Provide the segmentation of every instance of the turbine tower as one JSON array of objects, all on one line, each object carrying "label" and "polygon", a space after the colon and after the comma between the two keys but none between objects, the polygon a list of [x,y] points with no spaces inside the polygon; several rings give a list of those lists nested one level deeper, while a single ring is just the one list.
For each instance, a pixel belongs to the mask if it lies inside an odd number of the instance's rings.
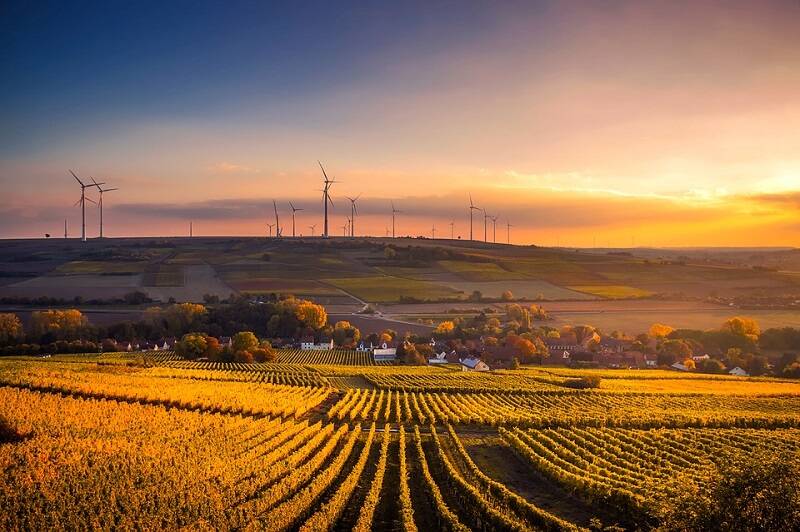
[{"label": "turbine tower", "polygon": [[279,218],[277,209],[277,205],[274,199],[273,200],[273,204],[275,216],[276,236],[276,237],[280,237],[282,236],[281,232],[281,228],[279,222]]},{"label": "turbine tower", "polygon": [[295,230],[295,214],[297,211],[301,211],[304,209],[294,207],[294,206],[290,201],[289,203],[292,213],[292,237],[296,237]]},{"label": "turbine tower", "polygon": [[97,188],[99,192],[99,198],[98,203],[100,218],[100,228],[99,237],[103,238],[104,234],[103,229],[103,196],[104,192],[119,190],[118,188],[110,188],[104,189],[97,183],[92,176],[92,181]]},{"label": "turbine tower", "polygon": [[481,210],[479,207],[475,206],[472,199],[471,194],[469,195],[470,203],[469,209],[470,215],[470,241],[474,240],[473,235],[473,211],[477,210]]},{"label": "turbine tower", "polygon": [[499,216],[491,216],[490,219],[492,220],[493,224],[493,243],[496,243],[496,224],[498,217]]},{"label": "turbine tower", "polygon": [[348,235],[350,226],[350,218],[346,218],[347,222],[342,226],[343,232],[343,237],[345,237]]},{"label": "turbine tower", "polygon": [[327,239],[329,235],[328,228],[328,202],[333,206],[333,203],[330,197],[330,189],[332,184],[336,183],[335,179],[329,179],[320,161],[317,161],[322,171],[324,178],[323,200],[324,208],[324,226],[323,237]]},{"label": "turbine tower", "polygon": [[68,238],[67,225],[67,220],[65,217],[64,222],[64,238],[66,239]]},{"label": "turbine tower", "polygon": [[487,234],[487,221],[490,217],[485,209],[483,209],[484,219],[484,242],[488,242]]},{"label": "turbine tower", "polygon": [[510,223],[510,222],[507,221],[506,226],[507,224],[507,244],[510,244],[510,228],[513,227]]},{"label": "turbine tower", "polygon": [[402,211],[396,209],[393,203],[394,202],[391,202],[392,214],[392,238],[396,238],[395,233],[395,215],[401,213]]},{"label": "turbine tower", "polygon": [[346,197],[351,203],[351,217],[349,218],[350,224],[350,236],[354,238],[354,224],[356,215],[358,214],[357,211],[356,201],[359,200],[361,193],[354,198]]},{"label": "turbine tower", "polygon": [[81,238],[84,242],[87,240],[86,235],[85,204],[85,201],[89,201],[96,204],[96,203],[85,195],[86,188],[93,187],[105,184],[104,182],[98,183],[94,182],[94,183],[88,185],[83,183],[73,171],[69,170],[70,172],[79,184],[81,188],[81,195],[78,201],[74,205],[80,204],[81,208],[82,218],[82,234]]},{"label": "turbine tower", "polygon": [[434,223],[432,226],[431,232],[432,230],[432,240],[435,240],[436,228]]},{"label": "turbine tower", "polygon": [[451,231],[451,240],[454,240],[454,221],[449,222],[449,223]]},{"label": "turbine tower", "polygon": [[269,229],[269,237],[272,237],[272,230],[274,226],[275,228],[275,224],[266,223]]},{"label": "turbine tower", "polygon": [[307,226],[311,229],[312,235],[313,238],[315,236],[315,232],[316,224],[312,224],[314,225]]}]

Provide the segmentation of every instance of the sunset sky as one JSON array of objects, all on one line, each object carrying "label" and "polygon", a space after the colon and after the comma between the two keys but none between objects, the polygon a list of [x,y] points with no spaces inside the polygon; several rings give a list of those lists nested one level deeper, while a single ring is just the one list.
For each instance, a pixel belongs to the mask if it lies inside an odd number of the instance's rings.
[{"label": "sunset sky", "polygon": [[[122,188],[106,196],[106,232],[108,236],[185,235],[190,219],[199,235],[263,235],[272,216],[272,198],[278,200],[289,233],[288,199],[306,210],[298,214],[298,232],[322,226],[319,159],[341,183],[334,185],[333,234],[340,234],[350,204],[342,196],[362,194],[356,232],[383,235],[390,222],[390,200],[399,208],[398,233],[449,236],[452,219],[456,236],[468,237],[468,194],[498,220],[497,241],[505,241],[508,220],[513,242],[572,246],[797,245],[800,241],[800,1],[780,2],[401,2],[350,3],[181,2],[4,2],[0,8],[0,237],[40,237],[47,232],[61,236],[66,217],[74,237],[80,233],[79,190],[67,169]],[[97,235],[97,212],[91,205],[89,235]],[[483,237],[482,220],[474,228]]]}]

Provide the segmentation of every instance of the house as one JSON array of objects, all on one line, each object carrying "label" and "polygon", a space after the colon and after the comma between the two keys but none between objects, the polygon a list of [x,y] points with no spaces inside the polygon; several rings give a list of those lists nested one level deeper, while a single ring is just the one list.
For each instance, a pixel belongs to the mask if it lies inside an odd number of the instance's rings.
[{"label": "house", "polygon": [[614,353],[601,355],[600,359],[600,363],[605,366],[611,368],[635,368],[646,367],[645,357],[644,354],[638,351],[626,351],[619,353]]},{"label": "house", "polygon": [[683,372],[690,371],[688,367],[681,363],[676,362],[670,366],[673,369],[680,371],[685,371]]},{"label": "house", "polygon": [[395,343],[390,344],[384,341],[381,345],[373,349],[373,357],[376,362],[383,361],[393,361],[396,359],[397,351],[397,347]]},{"label": "house", "polygon": [[228,336],[221,336],[219,339],[220,346],[224,348],[225,347],[231,347],[232,345],[232,337]]},{"label": "house", "polygon": [[368,348],[363,341],[361,342],[360,342],[356,348],[357,353],[358,352],[371,352],[374,348],[373,344],[371,342]]},{"label": "house", "polygon": [[300,346],[301,350],[329,350],[334,348],[334,343],[332,339],[328,341],[322,340],[316,344],[313,337],[305,337],[301,339]]},{"label": "house", "polygon": [[647,368],[654,368],[658,366],[657,357],[654,355],[645,354],[644,357],[644,361],[646,369]]},{"label": "house", "polygon": [[619,339],[611,337],[602,337],[599,342],[599,350],[603,353],[611,354],[614,353],[622,353],[630,349],[632,342],[628,340]]},{"label": "house", "polygon": [[489,367],[486,363],[479,359],[475,358],[465,358],[460,361],[462,367],[462,371],[476,371],[483,372],[490,371]]},{"label": "house", "polygon": [[582,351],[583,349],[574,338],[547,338],[544,342],[550,353],[550,358],[562,358],[565,352],[570,356],[573,352]]},{"label": "house", "polygon": [[750,374],[740,367],[737,366],[730,370],[728,374],[738,376],[744,376],[742,377],[750,376],[748,375]]},{"label": "house", "polygon": [[446,364],[448,363],[447,356],[448,353],[445,351],[443,351],[438,354],[436,354],[433,358],[429,358],[428,361],[429,364]]},{"label": "house", "polygon": [[709,358],[711,357],[707,354],[703,354],[705,355],[696,356],[692,356],[692,360],[696,362],[697,363],[711,359]]}]

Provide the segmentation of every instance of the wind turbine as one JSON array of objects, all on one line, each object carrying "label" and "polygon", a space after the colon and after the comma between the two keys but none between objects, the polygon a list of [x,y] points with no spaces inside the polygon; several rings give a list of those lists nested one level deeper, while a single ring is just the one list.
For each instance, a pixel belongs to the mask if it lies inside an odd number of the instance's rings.
[{"label": "wind turbine", "polygon": [[297,211],[301,211],[305,209],[300,208],[296,208],[290,201],[289,203],[290,207],[292,211],[292,237],[295,237],[295,214]]},{"label": "wind turbine", "polygon": [[488,242],[487,234],[487,221],[490,217],[485,209],[483,209],[484,217],[484,242]]},{"label": "wind turbine", "polygon": [[312,224],[314,225],[307,226],[311,229],[312,235],[312,237],[315,236],[315,232],[316,224]]},{"label": "wind turbine", "polygon": [[92,181],[97,188],[99,192],[99,199],[98,203],[100,218],[100,230],[99,237],[103,238],[104,235],[103,230],[103,193],[111,191],[120,190],[117,188],[110,188],[104,189],[97,183],[92,176]]},{"label": "wind turbine", "polygon": [[328,227],[328,203],[330,202],[331,206],[333,206],[329,191],[333,183],[336,183],[335,179],[329,179],[320,161],[317,161],[323,173],[324,179],[323,199],[324,207],[324,228],[323,237],[326,238],[329,236]]},{"label": "wind turbine", "polygon": [[345,236],[346,237],[349,232],[350,222],[350,218],[346,218],[347,222],[347,223],[342,226],[343,232],[343,236]]},{"label": "wind turbine", "polygon": [[355,218],[358,213],[357,212],[356,202],[360,197],[361,193],[354,198],[346,197],[351,203],[351,217],[349,218],[350,222],[350,236],[354,238],[354,224]]},{"label": "wind turbine", "polygon": [[433,224],[432,227],[431,232],[432,230],[432,239],[435,240],[435,236],[436,230],[435,224]]},{"label": "wind turbine", "polygon": [[470,215],[470,241],[474,240],[473,235],[473,211],[477,210],[481,210],[479,207],[475,206],[472,199],[471,194],[469,195],[470,203],[469,209]]},{"label": "wind turbine", "polygon": [[269,229],[269,237],[272,237],[272,230],[274,226],[275,228],[275,224],[266,223]]},{"label": "wind turbine", "polygon": [[506,226],[507,224],[507,244],[510,244],[510,228],[513,227],[510,223],[510,222],[507,221]]},{"label": "wind turbine", "polygon": [[401,211],[396,209],[393,203],[394,202],[391,202],[392,212],[392,238],[395,238],[395,214],[398,214],[403,212]]},{"label": "wind turbine", "polygon": [[451,240],[454,240],[454,221],[449,222],[449,223],[451,230]]},{"label": "wind turbine", "polygon": [[281,232],[281,228],[279,222],[279,218],[277,209],[277,205],[274,199],[273,200],[273,204],[275,216],[276,236],[276,237],[280,237],[282,236]]},{"label": "wind turbine", "polygon": [[496,243],[496,224],[498,217],[496,216],[491,216],[490,219],[492,220],[493,224],[493,243]]},{"label": "wind turbine", "polygon": [[64,238],[67,239],[68,237],[67,224],[67,220],[65,217],[64,224]]},{"label": "wind turbine", "polygon": [[74,205],[80,204],[82,213],[82,241],[87,241],[86,234],[85,211],[85,201],[89,201],[96,204],[94,200],[86,197],[85,192],[86,188],[97,186],[105,184],[104,182],[99,183],[95,182],[88,185],[83,183],[73,171],[69,170],[70,172],[79,184],[81,188],[81,194],[80,198]]}]

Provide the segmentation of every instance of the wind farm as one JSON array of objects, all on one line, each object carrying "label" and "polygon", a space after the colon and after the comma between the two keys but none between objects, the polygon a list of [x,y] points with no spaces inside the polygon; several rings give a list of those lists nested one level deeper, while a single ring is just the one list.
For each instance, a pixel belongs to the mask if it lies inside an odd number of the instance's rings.
[{"label": "wind farm", "polygon": [[214,2],[38,2],[6,0],[0,10],[3,77],[0,101],[0,531],[133,530],[316,532],[578,532],[795,531],[800,520],[800,4],[795,0],[552,2]]}]

